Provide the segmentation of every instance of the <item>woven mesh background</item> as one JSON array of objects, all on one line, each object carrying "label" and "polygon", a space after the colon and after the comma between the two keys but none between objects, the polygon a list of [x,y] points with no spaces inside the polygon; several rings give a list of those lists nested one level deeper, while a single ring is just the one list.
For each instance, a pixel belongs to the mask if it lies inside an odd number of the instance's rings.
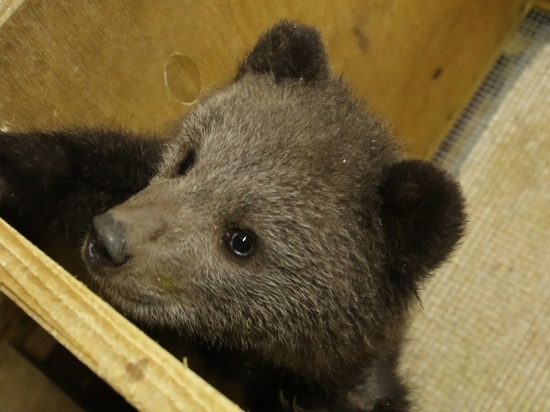
[{"label": "woven mesh background", "polygon": [[453,258],[421,293],[423,308],[414,316],[403,358],[403,372],[413,384],[419,411],[550,411],[550,14],[534,10],[508,43],[502,55],[436,156],[436,160],[459,177],[467,199],[470,224],[464,242]]}]

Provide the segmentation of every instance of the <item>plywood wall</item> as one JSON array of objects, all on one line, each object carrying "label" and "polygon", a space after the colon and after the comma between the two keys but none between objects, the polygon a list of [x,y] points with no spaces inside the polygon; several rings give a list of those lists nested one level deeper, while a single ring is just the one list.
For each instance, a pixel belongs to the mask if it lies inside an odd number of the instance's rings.
[{"label": "plywood wall", "polygon": [[108,0],[90,2],[53,0],[0,0],[0,66],[0,129],[10,129],[66,127],[69,123],[88,126],[115,125],[140,131],[162,129],[191,107],[195,97],[232,78],[237,63],[251,47],[259,34],[281,18],[294,19],[319,26],[326,42],[335,73],[344,74],[358,96],[368,97],[368,105],[384,115],[400,137],[409,142],[411,154],[428,157],[456,118],[495,57],[502,43],[528,7],[529,0],[406,0],[343,0],[338,2],[327,0],[199,0],[165,1]]}]

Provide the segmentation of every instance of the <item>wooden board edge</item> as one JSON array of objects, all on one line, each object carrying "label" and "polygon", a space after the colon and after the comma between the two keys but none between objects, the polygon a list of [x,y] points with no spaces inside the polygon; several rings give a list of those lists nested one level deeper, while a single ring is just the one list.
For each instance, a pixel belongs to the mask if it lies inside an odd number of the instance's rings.
[{"label": "wooden board edge", "polygon": [[0,0],[0,28],[22,4],[26,0]]},{"label": "wooden board edge", "polygon": [[150,339],[141,331],[53,261],[0,219],[0,290],[4,293],[77,357],[123,396],[140,411],[156,411],[160,410],[205,412],[209,411],[232,412],[242,411],[238,407]]}]

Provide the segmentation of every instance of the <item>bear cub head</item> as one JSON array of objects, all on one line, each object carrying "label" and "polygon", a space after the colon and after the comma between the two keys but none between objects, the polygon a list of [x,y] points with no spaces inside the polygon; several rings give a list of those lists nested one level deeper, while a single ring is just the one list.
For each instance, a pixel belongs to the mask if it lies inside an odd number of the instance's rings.
[{"label": "bear cub head", "polygon": [[366,112],[339,77],[332,77],[324,48],[316,29],[284,21],[263,35],[238,68],[235,80],[202,99],[178,125],[165,150],[156,174],[146,189],[94,220],[94,228],[84,247],[84,258],[103,296],[129,317],[145,324],[171,328],[218,345],[254,353],[257,358],[324,387],[341,387],[353,382],[373,360],[396,347],[401,337],[406,311],[421,282],[448,257],[461,236],[465,220],[460,189],[453,179],[429,162],[405,159],[390,133],[379,120]]}]

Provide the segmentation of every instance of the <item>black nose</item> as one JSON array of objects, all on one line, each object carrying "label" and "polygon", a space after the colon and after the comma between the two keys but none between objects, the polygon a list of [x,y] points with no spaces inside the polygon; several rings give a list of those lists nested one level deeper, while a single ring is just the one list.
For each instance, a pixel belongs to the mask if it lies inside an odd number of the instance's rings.
[{"label": "black nose", "polygon": [[126,249],[126,241],[124,231],[122,225],[114,219],[111,214],[106,213],[96,216],[93,220],[93,228],[89,235],[86,247],[86,253],[88,258],[94,263],[103,265],[118,266],[124,264],[128,259],[128,255]]}]

